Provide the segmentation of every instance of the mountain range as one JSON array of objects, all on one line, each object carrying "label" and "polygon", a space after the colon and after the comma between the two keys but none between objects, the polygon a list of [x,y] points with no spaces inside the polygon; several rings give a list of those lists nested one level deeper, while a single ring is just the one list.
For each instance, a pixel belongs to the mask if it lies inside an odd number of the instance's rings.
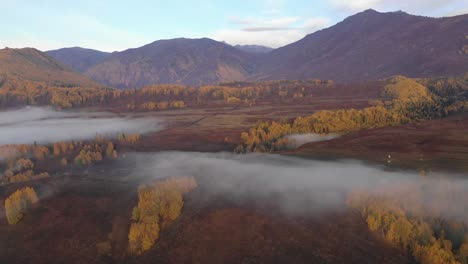
[{"label": "mountain range", "polygon": [[312,78],[329,79],[342,82],[380,79],[396,75],[405,75],[409,77],[431,77],[462,74],[468,71],[468,15],[440,18],[416,16],[401,12],[380,13],[374,10],[367,10],[350,17],[331,27],[315,32],[292,44],[276,49],[259,46],[234,46],[207,38],[197,39],[188,39],[182,38],[156,41],[144,46],[119,52],[110,53],[76,47],[50,51],[45,56],[54,58],[57,62],[51,63],[62,69],[69,68],[87,77],[104,85],[120,88],[137,88],[152,84],[174,84],[195,85],[212,84],[231,81],[251,81],[281,79],[308,79]]},{"label": "mountain range", "polygon": [[242,51],[229,45],[206,38],[200,39],[180,39],[160,40],[136,49],[130,49],[122,52],[112,53],[109,58],[85,70],[84,74],[94,80],[103,84],[119,88],[140,87],[151,84],[175,84],[198,85],[241,80],[245,80],[255,73],[255,58],[257,54]]}]

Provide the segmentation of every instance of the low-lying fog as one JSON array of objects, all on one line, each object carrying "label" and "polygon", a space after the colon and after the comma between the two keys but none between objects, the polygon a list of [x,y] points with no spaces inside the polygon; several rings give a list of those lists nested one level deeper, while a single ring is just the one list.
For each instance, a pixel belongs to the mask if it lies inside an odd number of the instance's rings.
[{"label": "low-lying fog", "polygon": [[296,134],[285,136],[285,139],[287,139],[289,143],[289,148],[296,148],[308,143],[322,141],[330,140],[335,138],[339,136],[338,134],[327,134],[325,135],[310,133],[306,134]]},{"label": "low-lying fog", "polygon": [[28,107],[25,108],[0,112],[0,145],[13,144],[51,143],[61,141],[93,139],[97,134],[109,137],[113,137],[120,133],[144,133],[161,130],[162,126],[160,122],[153,118],[141,118],[119,117],[111,113],[91,112],[61,112],[55,111],[49,108]]},{"label": "low-lying fog", "polygon": [[245,198],[254,203],[265,203],[260,201],[268,201],[288,212],[295,212],[300,213],[328,209],[336,210],[343,207],[346,197],[350,192],[361,191],[376,193],[397,199],[410,210],[426,211],[432,214],[444,216],[463,217],[468,210],[468,181],[460,177],[453,176],[449,178],[434,177],[430,178],[421,177],[416,173],[396,171],[386,171],[381,168],[367,165],[361,162],[353,161],[319,161],[269,154],[262,155],[258,154],[240,155],[225,153],[198,153],[176,152],[163,152],[155,154],[135,154],[136,161],[132,175],[139,175],[150,179],[174,176],[195,176],[200,183],[201,188],[212,196],[241,201]]}]

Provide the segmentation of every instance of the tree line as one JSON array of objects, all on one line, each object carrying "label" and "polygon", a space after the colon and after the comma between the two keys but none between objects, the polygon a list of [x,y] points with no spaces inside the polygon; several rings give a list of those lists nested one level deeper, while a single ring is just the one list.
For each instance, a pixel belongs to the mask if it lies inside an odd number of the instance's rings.
[{"label": "tree line", "polygon": [[0,86],[0,107],[7,107],[23,105],[49,105],[60,108],[71,108],[101,105],[125,106],[128,110],[137,111],[152,111],[201,106],[217,102],[221,104],[237,104],[253,105],[262,100],[297,100],[307,97],[315,96],[323,90],[327,90],[336,85],[331,81],[314,80],[294,81],[272,81],[257,83],[230,83],[197,87],[188,87],[176,85],[151,85],[140,89],[118,90],[109,88],[91,87],[64,87],[50,86],[46,83],[41,82],[18,80],[10,78]]}]

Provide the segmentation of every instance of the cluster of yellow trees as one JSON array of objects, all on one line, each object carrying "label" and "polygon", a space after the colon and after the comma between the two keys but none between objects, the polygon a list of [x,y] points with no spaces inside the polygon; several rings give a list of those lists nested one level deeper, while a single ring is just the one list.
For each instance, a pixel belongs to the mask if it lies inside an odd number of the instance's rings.
[{"label": "cluster of yellow trees", "polygon": [[139,199],[138,204],[132,211],[132,218],[133,222],[131,225],[128,237],[129,241],[129,250],[132,254],[139,255],[151,248],[155,243],[159,237],[160,229],[164,226],[178,218],[181,213],[183,205],[183,194],[187,193],[196,188],[197,184],[193,177],[179,177],[175,178],[171,178],[161,181],[156,182],[150,185],[139,187],[138,194]]},{"label": "cluster of yellow trees", "polygon": [[[334,85],[333,81],[311,80],[303,81],[274,81],[255,83],[228,83],[216,86],[212,85],[197,87],[188,87],[173,85],[160,85],[148,86],[138,90],[130,90],[122,92],[120,99],[127,98],[133,102],[126,106],[131,110],[161,110],[171,108],[178,108],[190,106],[197,106],[218,101],[228,104],[237,104],[254,105],[257,101],[267,99],[271,100],[300,99],[311,95],[315,88],[319,87],[326,88]],[[134,103],[140,98],[156,98],[160,101],[146,101],[141,104]],[[164,101],[159,100],[164,99]]]},{"label": "cluster of yellow trees", "polygon": [[5,161],[0,163],[0,168],[5,167],[3,173],[3,177],[0,177],[0,185],[11,183],[20,182],[45,178],[50,176],[47,172],[36,173],[34,169],[34,162],[30,159],[32,158],[38,161],[45,159],[50,152],[48,147],[37,145],[26,145],[8,145],[0,146],[0,154]]},{"label": "cluster of yellow trees", "polygon": [[[180,108],[185,108],[186,106],[184,101],[180,100],[174,100],[176,101],[172,101],[150,102],[142,103],[141,108],[144,110],[152,111],[157,110],[173,109]],[[131,110],[136,109],[136,105],[128,105],[133,109]]]},{"label": "cluster of yellow trees", "polygon": [[140,134],[126,134],[122,133],[118,135],[118,140],[120,143],[131,144],[135,144],[140,140],[141,136]]},{"label": "cluster of yellow trees", "polygon": [[29,187],[25,187],[18,190],[9,196],[5,201],[5,207],[6,217],[9,224],[15,224],[19,222],[23,218],[24,214],[28,207],[29,207],[33,204],[37,203],[39,200],[36,193],[33,188]]},{"label": "cluster of yellow trees", "polygon": [[85,87],[64,87],[48,86],[46,83],[40,82],[17,80],[11,78],[0,87],[0,107],[5,106],[32,105],[50,105],[63,108],[67,108],[94,105],[105,103],[120,96],[120,92],[114,89]]},{"label": "cluster of yellow trees", "polygon": [[57,142],[52,145],[52,152],[55,157],[57,157],[67,153],[74,150],[75,148],[79,147],[80,143],[78,142]]},{"label": "cluster of yellow trees", "polygon": [[[455,99],[445,102],[449,96],[440,92],[437,94],[413,79],[398,76],[389,80],[382,93],[382,101],[374,101],[372,106],[362,109],[343,109],[332,111],[324,110],[305,117],[299,117],[291,121],[269,122],[259,123],[248,131],[241,134],[242,144],[236,148],[236,152],[242,153],[249,152],[269,152],[284,149],[288,144],[284,136],[291,134],[316,133],[320,134],[337,133],[344,133],[359,130],[404,124],[410,122],[430,119],[444,116],[445,113],[453,112],[454,105],[463,105],[467,104],[468,79],[464,79],[467,86],[461,85],[462,94],[458,93]],[[443,86],[450,91],[455,89],[447,86]],[[458,112],[464,108],[457,108]]]},{"label": "cluster of yellow trees", "polygon": [[18,145],[4,145],[0,146],[0,154],[4,159],[8,160],[9,166],[10,168],[13,164],[12,163],[16,162],[15,158],[20,157],[26,157],[24,156],[32,157],[38,160],[43,160],[46,156],[50,154],[50,151],[48,147],[35,144],[20,144]]},{"label": "cluster of yellow trees", "polygon": [[[47,158],[61,158],[60,164],[67,167],[68,163],[67,157],[76,155],[73,159],[75,165],[89,165],[101,161],[105,158],[117,158],[117,151],[113,142],[106,139],[102,136],[98,135],[94,141],[87,143],[78,141],[66,142],[57,142],[47,146],[34,144],[28,145],[24,144],[20,145],[8,145],[0,146],[0,155],[4,161],[0,161],[0,172],[3,171],[3,174],[0,173],[0,184],[5,184],[17,182],[21,182],[49,177],[48,172],[43,172],[39,173],[35,172],[35,162],[43,160]],[[140,134],[119,134],[117,140],[118,144],[136,144],[140,139]]]},{"label": "cluster of yellow trees", "polygon": [[98,144],[86,144],[80,151],[76,157],[74,159],[75,164],[77,165],[81,165],[85,166],[86,165],[90,165],[96,162],[102,161],[103,160],[102,149],[100,145]]},{"label": "cluster of yellow trees", "polygon": [[117,105],[121,104],[126,105],[128,110],[155,110],[181,108],[211,103],[215,101],[219,101],[229,104],[243,104],[254,105],[256,101],[265,99],[272,100],[298,99],[309,96],[319,88],[328,88],[334,85],[332,81],[313,80],[293,81],[272,81],[256,83],[230,83],[213,86],[189,87],[174,85],[158,85],[148,86],[138,90],[132,89],[123,91],[106,88],[80,87],[63,87],[49,86],[44,82],[25,81],[10,79],[0,86],[0,107],[24,105],[50,105],[62,108],[67,108],[111,104]]},{"label": "cluster of yellow trees", "polygon": [[49,177],[49,173],[45,172],[37,174],[34,173],[34,163],[29,159],[20,158],[16,162],[13,167],[11,167],[4,172],[4,178],[0,182],[4,183],[9,183],[22,182],[32,180],[40,179]]},{"label": "cluster of yellow trees", "polygon": [[277,121],[259,123],[248,131],[241,133],[241,138],[244,142],[236,148],[236,152],[242,153],[249,152],[270,152],[284,149],[288,145],[289,141],[283,137],[292,134],[296,134],[315,133],[319,134],[338,133],[344,133],[369,128],[375,128],[400,124],[408,122],[409,119],[390,110],[382,106],[374,106],[362,109],[343,109],[335,111],[324,110],[305,117],[298,117],[291,122],[285,121],[275,122]]},{"label": "cluster of yellow trees", "polygon": [[351,207],[357,209],[366,221],[370,230],[379,234],[390,243],[410,253],[418,263],[425,264],[438,264],[442,263],[453,264],[468,263],[468,242],[467,238],[468,230],[465,224],[460,221],[434,217],[426,214],[422,211],[416,211],[410,208],[401,201],[401,197],[393,197],[390,195],[380,195],[375,193],[358,192],[351,194],[348,198],[348,202]]},{"label": "cluster of yellow trees", "polygon": [[[114,159],[118,157],[117,151],[113,142],[106,140],[103,136],[98,135],[95,140],[94,144],[84,144],[80,143],[80,151],[74,160],[76,165],[90,165],[96,162],[102,161],[105,158],[110,158]],[[140,134],[128,134],[122,133],[117,136],[117,141],[121,144],[136,144],[140,140],[141,136]]]}]

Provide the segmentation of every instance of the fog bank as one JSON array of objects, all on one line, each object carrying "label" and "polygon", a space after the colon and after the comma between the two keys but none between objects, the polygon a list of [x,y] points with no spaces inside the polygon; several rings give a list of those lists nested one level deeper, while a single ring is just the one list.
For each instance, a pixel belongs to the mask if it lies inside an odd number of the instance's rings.
[{"label": "fog bank", "polygon": [[399,200],[406,209],[443,217],[467,218],[468,206],[468,181],[458,175],[449,175],[443,178],[439,177],[428,178],[420,176],[416,173],[406,172],[386,171],[382,168],[370,166],[356,161],[316,161],[270,154],[258,154],[238,155],[227,153],[202,153],[164,152],[155,154],[136,154],[136,162],[132,175],[138,175],[152,179],[176,176],[195,176],[204,190],[214,197],[241,201],[248,198],[252,205],[259,205],[270,202],[285,212],[306,213],[328,210],[335,210],[344,208],[347,197],[351,192],[362,191]]},{"label": "fog bank", "polygon": [[120,133],[138,133],[142,134],[155,131],[162,129],[162,125],[160,121],[153,118],[142,118],[120,117],[110,113],[90,112],[58,112],[48,108],[27,107],[22,109],[0,112],[0,145],[13,144],[32,144],[36,142],[41,144],[45,144],[60,141],[81,140],[92,139],[98,134],[108,137],[114,137]]},{"label": "fog bank", "polygon": [[329,134],[325,135],[310,133],[308,134],[298,134],[288,135],[284,138],[288,140],[288,147],[291,148],[296,148],[301,146],[307,143],[322,141],[330,140],[340,136],[337,134]]}]

